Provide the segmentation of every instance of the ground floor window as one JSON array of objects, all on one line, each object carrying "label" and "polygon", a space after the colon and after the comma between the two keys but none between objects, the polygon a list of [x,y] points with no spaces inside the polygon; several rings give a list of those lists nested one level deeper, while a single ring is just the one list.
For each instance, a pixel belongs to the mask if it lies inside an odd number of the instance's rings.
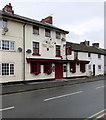
[{"label": "ground floor window", "polygon": [[85,64],[84,63],[80,63],[80,70],[81,72],[85,72]]},{"label": "ground floor window", "polygon": [[88,69],[91,70],[91,65],[88,65]]},{"label": "ground floor window", "polygon": [[51,74],[52,72],[52,63],[45,63],[44,66],[44,73]]},{"label": "ground floor window", "polygon": [[76,71],[76,63],[70,63],[70,72],[75,73]]},{"label": "ground floor window", "polygon": [[67,66],[65,64],[63,67],[63,71],[66,72],[67,72]]},{"label": "ground floor window", "polygon": [[39,74],[41,72],[40,68],[41,70],[41,66],[39,62],[31,62],[31,73],[34,74]]},{"label": "ground floor window", "polygon": [[0,75],[5,76],[9,76],[14,75],[14,64],[12,63],[1,63],[0,66]]},{"label": "ground floor window", "polygon": [[98,65],[98,70],[101,70],[101,65]]}]

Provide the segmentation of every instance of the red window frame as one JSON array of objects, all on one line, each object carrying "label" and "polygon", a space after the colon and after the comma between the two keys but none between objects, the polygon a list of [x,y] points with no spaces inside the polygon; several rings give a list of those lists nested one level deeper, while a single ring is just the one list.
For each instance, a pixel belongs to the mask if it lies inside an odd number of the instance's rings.
[{"label": "red window frame", "polygon": [[61,47],[58,45],[56,45],[56,57],[61,57],[61,49],[60,51]]},{"label": "red window frame", "polygon": [[44,66],[44,73],[49,74],[53,73],[52,72],[52,63],[45,63]]},{"label": "red window frame", "polygon": [[39,27],[35,26],[33,26],[33,34],[35,34],[39,35]]},{"label": "red window frame", "polygon": [[56,32],[56,39],[61,39],[61,33],[60,32]]},{"label": "red window frame", "polygon": [[51,37],[51,31],[49,29],[45,29],[45,36],[47,37]]},{"label": "red window frame", "polygon": [[70,63],[70,72],[75,73],[76,71],[76,63]]},{"label": "red window frame", "polygon": [[31,66],[30,64],[31,70],[32,75],[33,74],[37,74],[41,73],[41,66],[39,62],[31,62]]},{"label": "red window frame", "polygon": [[85,64],[84,63],[80,63],[80,70],[81,72],[85,72]]},{"label": "red window frame", "polygon": [[40,56],[39,51],[39,42],[33,42],[33,54],[31,55],[36,55]]}]

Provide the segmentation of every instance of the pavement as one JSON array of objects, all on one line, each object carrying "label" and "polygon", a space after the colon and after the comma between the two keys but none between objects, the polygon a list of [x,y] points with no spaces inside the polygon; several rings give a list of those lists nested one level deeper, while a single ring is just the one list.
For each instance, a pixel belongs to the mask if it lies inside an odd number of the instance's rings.
[{"label": "pavement", "polygon": [[22,84],[24,83],[20,84],[12,84],[10,85],[8,84],[0,86],[1,89],[2,87],[2,91],[1,95],[16,93],[21,92],[36,90],[41,89],[50,88],[62,86],[69,85],[79,84],[88,82],[92,82],[102,80],[106,80],[106,77],[93,77],[87,78],[89,77],[83,77],[85,78],[80,78],[62,79],[49,81],[37,82],[33,82]]}]

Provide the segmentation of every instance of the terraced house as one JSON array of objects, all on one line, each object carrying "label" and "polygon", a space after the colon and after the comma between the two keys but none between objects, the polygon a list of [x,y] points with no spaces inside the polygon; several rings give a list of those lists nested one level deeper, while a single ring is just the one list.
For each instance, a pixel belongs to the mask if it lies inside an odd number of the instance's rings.
[{"label": "terraced house", "polygon": [[[73,43],[67,42],[67,45],[70,45],[72,50],[72,55],[70,56],[69,54],[68,59],[72,59],[72,56],[77,53],[77,58],[78,60],[81,59],[85,60],[90,61],[88,65],[87,63],[86,70],[87,73],[85,74],[88,76],[103,75],[104,73],[104,69],[105,63],[104,59],[106,55],[106,52],[105,54],[104,49],[99,48],[99,43],[93,43],[91,47],[90,45],[90,41],[88,41],[84,40],[86,41],[79,43],[81,44],[75,43]],[[82,66],[81,68],[83,68]]]},{"label": "terraced house", "polygon": [[0,11],[2,18],[0,21],[0,26],[1,26],[0,30],[1,34],[0,39],[0,83],[15,82],[23,82],[32,81],[43,80],[60,79],[74,77],[78,77],[87,76],[87,70],[86,72],[87,65],[90,61],[91,60],[84,56],[86,56],[85,52],[80,54],[76,51],[73,52],[73,47],[71,43],[66,43],[66,36],[69,32],[54,26],[53,24],[53,20],[52,16],[48,16],[48,17],[39,21],[21,16],[14,13],[13,9],[10,3],[7,5]]}]

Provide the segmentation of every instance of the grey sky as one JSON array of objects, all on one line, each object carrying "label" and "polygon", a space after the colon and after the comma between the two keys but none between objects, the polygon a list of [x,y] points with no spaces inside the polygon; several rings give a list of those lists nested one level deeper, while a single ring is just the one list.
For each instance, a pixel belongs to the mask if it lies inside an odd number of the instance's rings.
[{"label": "grey sky", "polygon": [[70,32],[67,36],[67,40],[72,42],[76,42],[78,43],[82,41],[87,40],[91,41],[91,45],[94,42],[98,42],[100,43],[100,47],[104,48],[104,2],[101,0],[101,2],[64,2],[66,1],[58,2],[38,2],[31,0],[8,0],[3,0],[1,4],[0,5],[0,9],[1,9],[7,4],[11,1],[15,14],[17,14],[34,19],[39,20],[39,21],[43,18],[48,17],[46,16],[52,15],[53,17],[53,25],[57,27],[59,27],[66,30]]}]

